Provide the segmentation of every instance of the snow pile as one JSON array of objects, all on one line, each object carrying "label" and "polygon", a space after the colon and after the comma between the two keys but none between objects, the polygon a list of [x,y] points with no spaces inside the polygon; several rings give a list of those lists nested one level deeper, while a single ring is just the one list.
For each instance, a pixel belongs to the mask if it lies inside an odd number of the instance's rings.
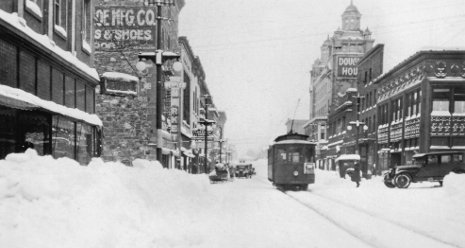
[{"label": "snow pile", "polygon": [[465,174],[459,174],[451,173],[445,177],[443,183],[444,181],[444,187],[447,188],[447,194],[451,197],[458,199],[462,199],[462,205],[465,201]]},{"label": "snow pile", "polygon": [[198,222],[207,217],[203,207],[214,203],[209,193],[209,183],[205,175],[190,175],[181,171],[163,169],[158,162],[139,160],[133,161],[134,167],[127,167],[120,163],[105,163],[99,159],[95,159],[87,166],[80,166],[76,161],[66,158],[54,159],[50,156],[38,156],[35,150],[28,149],[24,154],[9,154],[5,160],[0,160],[0,236],[0,247],[170,247],[182,244],[188,247],[199,242],[203,235],[201,230],[197,233],[190,229],[192,222]]}]

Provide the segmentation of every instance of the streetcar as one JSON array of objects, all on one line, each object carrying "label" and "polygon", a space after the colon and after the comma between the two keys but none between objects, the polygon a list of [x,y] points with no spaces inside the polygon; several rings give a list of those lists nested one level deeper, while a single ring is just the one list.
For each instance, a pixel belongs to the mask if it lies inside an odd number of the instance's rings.
[{"label": "streetcar", "polygon": [[289,133],[284,135],[279,136],[275,139],[273,144],[269,146],[268,153],[268,180],[272,182],[278,189],[288,189],[307,190],[309,184],[313,184],[315,181],[315,148],[316,144],[307,140],[309,136],[295,133]]}]

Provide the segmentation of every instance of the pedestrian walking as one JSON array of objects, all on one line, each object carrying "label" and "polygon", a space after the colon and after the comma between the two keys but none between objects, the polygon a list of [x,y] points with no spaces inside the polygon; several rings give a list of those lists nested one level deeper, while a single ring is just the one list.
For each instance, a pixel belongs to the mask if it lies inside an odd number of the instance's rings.
[{"label": "pedestrian walking", "polygon": [[360,185],[361,178],[360,173],[360,165],[359,163],[355,163],[354,165],[354,169],[352,174],[351,176],[351,180],[355,182],[357,186],[355,187],[359,187]]}]

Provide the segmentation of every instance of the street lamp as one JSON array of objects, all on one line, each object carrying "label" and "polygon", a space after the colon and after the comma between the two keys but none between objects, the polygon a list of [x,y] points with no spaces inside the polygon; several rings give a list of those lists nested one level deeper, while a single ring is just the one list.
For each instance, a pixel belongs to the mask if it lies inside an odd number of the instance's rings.
[{"label": "street lamp", "polygon": [[352,130],[352,126],[355,126],[356,128],[356,141],[355,154],[359,154],[359,127],[363,125],[363,131],[365,131],[365,133],[368,129],[368,127],[365,123],[358,120],[354,121],[350,121],[348,127],[347,125],[347,130],[350,131]]}]

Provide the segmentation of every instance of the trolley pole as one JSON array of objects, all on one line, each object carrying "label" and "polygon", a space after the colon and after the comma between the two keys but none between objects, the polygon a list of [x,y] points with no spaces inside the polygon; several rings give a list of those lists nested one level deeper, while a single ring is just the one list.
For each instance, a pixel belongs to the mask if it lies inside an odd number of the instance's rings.
[{"label": "trolley pole", "polygon": [[205,126],[204,141],[205,139],[204,146],[204,151],[205,155],[204,164],[204,169],[205,173],[207,173],[208,155],[208,151],[207,153],[208,147],[208,111],[208,106],[206,98],[205,100]]}]

